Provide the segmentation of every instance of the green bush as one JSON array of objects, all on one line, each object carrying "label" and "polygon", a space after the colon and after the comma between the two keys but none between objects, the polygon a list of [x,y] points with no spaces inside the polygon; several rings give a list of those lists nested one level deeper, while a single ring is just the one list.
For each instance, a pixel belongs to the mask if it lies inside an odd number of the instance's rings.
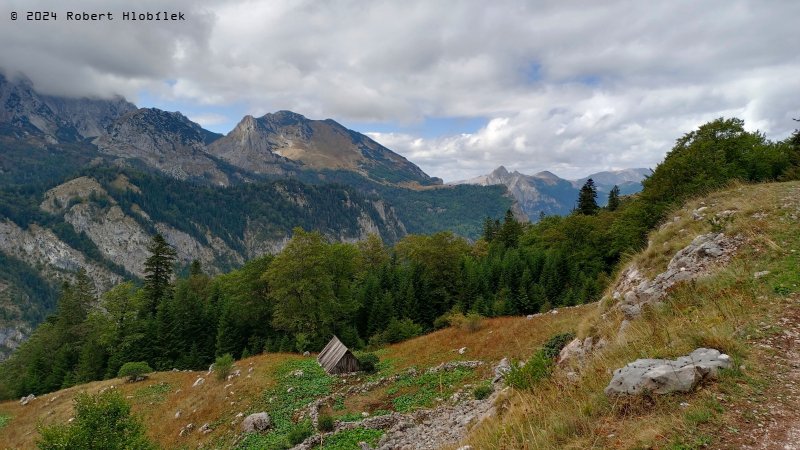
[{"label": "green bush", "polygon": [[149,366],[147,362],[140,361],[138,362],[128,362],[122,365],[117,374],[118,377],[128,377],[128,382],[133,382],[140,381],[146,378],[145,374],[153,372],[153,369]]},{"label": "green bush", "polygon": [[361,370],[367,373],[373,373],[377,371],[377,367],[379,363],[379,357],[375,353],[367,352],[359,352],[355,355],[358,360]]},{"label": "green bush", "polygon": [[483,324],[483,316],[476,312],[471,312],[466,315],[457,310],[455,310],[438,317],[434,322],[434,329],[440,329],[449,326],[457,327],[468,332],[474,332],[479,330]]},{"label": "green bush", "polygon": [[392,318],[385,330],[372,336],[369,341],[370,346],[375,347],[387,344],[391,344],[403,341],[422,334],[423,327],[407,317],[403,319]]},{"label": "green bush", "polygon": [[511,369],[505,376],[505,380],[508,385],[517,389],[523,390],[531,388],[541,381],[549,377],[553,369],[553,359],[545,354],[544,350],[540,350],[534,354],[532,358],[523,365],[512,364]]},{"label": "green bush", "polygon": [[478,386],[473,390],[473,394],[476,400],[482,400],[488,398],[492,394],[494,390],[492,386],[488,384],[483,384]]},{"label": "green bush", "polygon": [[228,353],[224,355],[219,357],[215,361],[213,368],[215,375],[218,380],[223,380],[231,373],[233,366],[234,360],[231,354]]},{"label": "green bush", "polygon": [[39,428],[41,438],[37,443],[38,448],[43,450],[84,449],[131,450],[148,450],[157,448],[145,437],[144,428],[139,420],[131,415],[131,407],[123,398],[121,394],[114,390],[109,390],[101,394],[91,395],[84,393],[78,394],[75,399],[75,420],[67,425],[57,425]]},{"label": "green bush", "polygon": [[311,421],[307,420],[295,425],[290,431],[288,435],[288,440],[291,446],[294,446],[303,442],[307,438],[313,434],[313,427]]},{"label": "green bush", "polygon": [[333,431],[335,424],[334,418],[328,414],[323,414],[318,417],[318,430],[321,432],[328,432]]},{"label": "green bush", "polygon": [[552,359],[556,358],[567,344],[575,338],[575,333],[567,332],[568,333],[563,333],[552,336],[543,346],[542,351],[544,355]]}]

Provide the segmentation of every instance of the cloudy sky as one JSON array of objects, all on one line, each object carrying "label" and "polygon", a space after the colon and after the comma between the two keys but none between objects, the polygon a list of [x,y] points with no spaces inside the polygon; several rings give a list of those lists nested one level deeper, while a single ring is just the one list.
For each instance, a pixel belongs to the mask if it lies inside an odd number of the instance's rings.
[{"label": "cloudy sky", "polygon": [[[313,118],[331,118],[372,137],[415,162],[428,173],[451,181],[483,174],[501,165],[527,173],[548,169],[564,177],[579,177],[598,170],[656,166],[680,135],[713,118],[737,116],[772,139],[784,139],[795,127],[792,117],[800,117],[800,56],[797,26],[800,1],[738,1],[734,0],[606,1],[318,1],[284,0],[257,1],[5,0],[0,8],[0,67],[6,74],[25,73],[42,92],[74,96],[106,96],[119,93],[141,106],[180,111],[211,130],[227,133],[246,114],[258,115],[286,108]],[[185,12],[186,22],[122,22],[122,11],[165,11]],[[67,12],[113,12],[114,22],[68,22],[65,16]],[[55,11],[56,22],[26,22],[25,11]],[[10,21],[10,12],[18,12],[19,20]]]}]

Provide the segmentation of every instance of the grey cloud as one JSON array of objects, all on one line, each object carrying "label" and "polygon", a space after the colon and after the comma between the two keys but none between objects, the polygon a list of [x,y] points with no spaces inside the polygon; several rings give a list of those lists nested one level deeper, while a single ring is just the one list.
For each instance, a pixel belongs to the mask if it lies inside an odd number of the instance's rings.
[{"label": "grey cloud", "polygon": [[[413,123],[428,117],[489,117],[486,127],[469,134],[423,139],[401,133],[373,135],[381,142],[405,155],[432,174],[449,180],[482,174],[501,164],[527,172],[550,169],[563,176],[579,176],[601,169],[656,165],[680,135],[714,117],[736,115],[775,138],[782,138],[796,126],[790,119],[799,116],[800,64],[795,41],[800,2],[727,0],[651,2],[471,1],[454,2],[406,1],[210,1],[199,3],[189,0],[170,3],[168,9],[181,9],[193,15],[191,23],[113,26],[31,25],[12,24],[1,29],[0,67],[26,72],[40,88],[75,95],[120,93],[130,96],[143,89],[176,101],[213,105],[244,104],[249,113],[260,114],[279,109],[291,109],[316,118],[332,117],[343,121]],[[132,9],[131,3],[73,0],[70,9]],[[31,9],[48,3],[16,1],[2,8]],[[137,2],[136,9],[163,9],[162,2]]]}]

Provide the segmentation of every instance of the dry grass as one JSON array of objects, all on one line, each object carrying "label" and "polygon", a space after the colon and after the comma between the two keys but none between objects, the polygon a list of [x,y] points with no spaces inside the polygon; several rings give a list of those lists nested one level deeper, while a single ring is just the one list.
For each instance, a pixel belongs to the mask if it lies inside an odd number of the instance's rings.
[{"label": "dry grass", "polygon": [[[86,384],[43,396],[24,407],[15,401],[0,403],[0,415],[12,416],[11,422],[0,430],[0,448],[33,448],[38,437],[37,424],[65,423],[72,415],[72,400],[78,392],[95,393],[115,385],[132,404],[134,412],[143,419],[149,436],[165,448],[208,446],[230,446],[239,430],[239,422],[232,423],[238,413],[248,414],[260,400],[263,392],[275,383],[274,373],[278,366],[290,359],[302,357],[292,354],[265,354],[235,362],[242,375],[230,381],[219,381],[204,372],[160,372],[152,374],[147,381],[130,384],[121,379],[108,380]],[[529,320],[523,317],[510,317],[485,320],[481,329],[473,333],[454,327],[391,346],[381,352],[381,358],[391,361],[391,371],[399,371],[411,366],[426,368],[446,361],[478,359],[491,363],[504,357],[525,358],[553,334],[574,329],[587,310],[596,309],[596,305],[559,309],[558,313],[538,315]],[[391,400],[383,388],[348,400],[346,411],[373,411],[391,405]],[[180,429],[190,422],[197,428],[209,422],[215,430],[206,435],[195,432],[183,437],[179,436]],[[169,384],[169,392],[161,397],[142,397],[142,390],[162,383]],[[200,375],[207,380],[201,388],[190,387]],[[488,363],[478,374],[487,378],[491,370]],[[468,347],[464,355],[457,354],[460,347]],[[252,365],[254,371],[248,379],[248,368]],[[176,420],[175,412],[181,410],[182,416]],[[223,389],[230,382],[232,387]]]},{"label": "dry grass", "polygon": [[[0,414],[12,416],[11,422],[0,430],[1,448],[34,448],[39,435],[37,431],[37,424],[48,425],[66,422],[73,414],[72,399],[80,392],[96,393],[115,385],[133,406],[133,412],[143,419],[149,436],[164,448],[193,447],[204,444],[232,439],[239,427],[230,423],[238,412],[248,413],[252,405],[259,400],[259,394],[274,383],[273,371],[289,358],[300,358],[296,355],[278,354],[266,354],[239,361],[235,365],[243,374],[229,381],[219,381],[203,372],[159,372],[152,374],[146,381],[135,383],[126,383],[123,378],[95,382],[44,395],[25,407],[15,401],[0,404]],[[192,433],[183,438],[179,436],[180,428],[191,422],[198,428],[206,423],[214,424],[214,431],[206,435]],[[147,389],[162,383],[169,385],[169,391],[163,395],[146,396]],[[191,387],[200,375],[206,379],[205,384],[196,388]],[[248,379],[248,369],[251,365],[255,369]],[[181,410],[181,418],[175,419],[175,412]],[[223,389],[229,383],[233,384],[227,389]]]},{"label": "dry grass", "polygon": [[[423,367],[433,366],[443,361],[468,360],[498,361],[504,357],[519,359],[527,358],[549,338],[555,334],[576,330],[577,325],[587,311],[597,310],[597,304],[591,304],[575,307],[558,309],[555,313],[539,314],[530,319],[523,317],[508,317],[485,319],[482,328],[474,332],[452,327],[391,346],[382,358],[392,359],[394,369],[401,370],[412,366]],[[463,347],[467,348],[463,355],[458,355],[458,350]]]}]

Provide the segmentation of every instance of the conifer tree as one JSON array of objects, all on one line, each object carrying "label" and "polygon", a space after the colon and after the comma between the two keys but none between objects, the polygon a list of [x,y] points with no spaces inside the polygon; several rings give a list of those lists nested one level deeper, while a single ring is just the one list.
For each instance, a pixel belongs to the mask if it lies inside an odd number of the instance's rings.
[{"label": "conifer tree", "polygon": [[593,180],[590,178],[585,183],[580,190],[578,200],[577,212],[586,215],[592,215],[596,214],[599,208],[596,201],[597,195],[597,190]]},{"label": "conifer tree", "polygon": [[152,239],[148,249],[150,255],[145,262],[145,280],[144,287],[147,294],[148,306],[148,311],[151,316],[155,316],[159,302],[171,293],[170,284],[174,269],[177,254],[174,248],[167,243],[162,235],[158,233]]},{"label": "conifer tree", "polygon": [[620,193],[620,189],[616,184],[609,193],[608,198],[607,209],[610,211],[614,211],[618,209],[620,205],[620,199],[619,197]]}]

